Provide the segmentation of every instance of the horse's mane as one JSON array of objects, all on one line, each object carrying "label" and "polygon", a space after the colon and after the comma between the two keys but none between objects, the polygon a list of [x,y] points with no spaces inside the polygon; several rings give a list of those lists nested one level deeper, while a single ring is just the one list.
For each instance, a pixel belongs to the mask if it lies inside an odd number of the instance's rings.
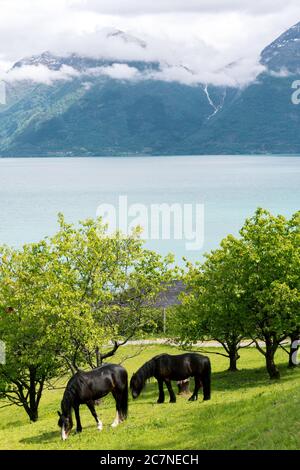
[{"label": "horse's mane", "polygon": [[140,367],[136,373],[136,376],[142,381],[143,385],[145,384],[146,380],[153,376],[154,375],[155,365],[155,358],[150,359],[152,360],[147,361],[144,365]]},{"label": "horse's mane", "polygon": [[78,388],[78,381],[82,382],[80,371],[79,371],[70,379],[66,387],[61,404],[62,411],[69,412],[71,409],[73,405],[76,395]]}]

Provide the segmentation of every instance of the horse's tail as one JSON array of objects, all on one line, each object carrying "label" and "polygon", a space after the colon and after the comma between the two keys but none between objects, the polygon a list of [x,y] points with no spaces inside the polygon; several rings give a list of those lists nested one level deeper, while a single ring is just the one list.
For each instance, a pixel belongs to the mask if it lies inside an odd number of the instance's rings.
[{"label": "horse's tail", "polygon": [[202,377],[203,389],[203,399],[208,401],[211,397],[211,366],[210,359],[206,356],[205,361],[204,368]]},{"label": "horse's tail", "polygon": [[126,419],[128,415],[128,376],[126,370],[125,372],[126,374],[124,383],[124,387],[120,394],[119,409],[120,417],[122,421]]}]

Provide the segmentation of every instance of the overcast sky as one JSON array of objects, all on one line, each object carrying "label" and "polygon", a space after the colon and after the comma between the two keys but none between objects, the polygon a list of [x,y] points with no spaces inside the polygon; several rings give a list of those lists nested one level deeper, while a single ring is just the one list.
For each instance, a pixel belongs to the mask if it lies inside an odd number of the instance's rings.
[{"label": "overcast sky", "polygon": [[[159,60],[168,64],[168,68],[164,69],[164,78],[182,81],[194,81],[177,65],[182,65],[193,70],[196,77],[204,81],[218,83],[234,80],[244,83],[254,78],[260,70],[258,59],[260,51],[285,30],[300,20],[300,0],[0,0],[0,70],[8,69],[13,62],[23,57],[49,50],[60,55],[72,52],[106,57],[112,54],[116,60],[131,59]],[[149,47],[145,48],[119,40],[107,41],[105,37],[106,28],[118,28],[146,41]],[[229,72],[222,69],[231,63],[237,64]],[[135,74],[130,70],[131,77]]]}]

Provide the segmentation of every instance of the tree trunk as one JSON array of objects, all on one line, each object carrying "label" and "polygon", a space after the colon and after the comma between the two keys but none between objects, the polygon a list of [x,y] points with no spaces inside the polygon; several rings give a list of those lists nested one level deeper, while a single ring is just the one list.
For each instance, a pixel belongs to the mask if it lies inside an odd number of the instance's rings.
[{"label": "tree trunk", "polygon": [[270,379],[275,379],[275,380],[280,378],[280,373],[275,363],[274,359],[277,348],[271,340],[271,339],[267,338],[266,341],[266,355],[265,353],[266,361],[266,366]]},{"label": "tree trunk", "polygon": [[229,366],[228,371],[233,372],[234,372],[238,371],[237,364],[238,357],[237,357],[235,353],[233,354],[230,353],[229,358],[230,365]]},{"label": "tree trunk", "polygon": [[[290,368],[294,368],[298,365],[297,362],[297,354],[299,347],[300,334],[299,331],[295,331],[297,332],[294,332],[290,335],[291,343],[289,354],[289,360],[288,367]],[[294,342],[298,342],[297,344],[293,344]]]},{"label": "tree trunk", "polygon": [[31,422],[37,422],[38,420],[38,410],[35,406],[33,409],[31,407],[28,411],[28,414]]},{"label": "tree trunk", "polygon": [[227,343],[229,357],[229,361],[230,365],[229,366],[228,371],[233,372],[234,372],[238,371],[237,364],[237,362],[240,357],[238,353],[238,343],[234,343],[236,342],[229,344]]},{"label": "tree trunk", "polygon": [[44,383],[44,378],[37,380],[37,371],[36,367],[32,366],[29,369],[29,376],[30,380],[29,387],[29,402],[25,408],[26,411],[29,417],[31,422],[36,422],[38,419],[38,409],[43,389]]},{"label": "tree trunk", "polygon": [[102,360],[100,351],[98,345],[96,348],[96,363],[97,367],[100,367],[102,364]]}]

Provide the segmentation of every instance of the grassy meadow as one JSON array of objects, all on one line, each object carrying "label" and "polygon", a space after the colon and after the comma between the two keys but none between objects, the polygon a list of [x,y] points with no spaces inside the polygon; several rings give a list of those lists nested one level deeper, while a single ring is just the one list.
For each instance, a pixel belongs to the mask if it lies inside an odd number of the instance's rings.
[{"label": "grassy meadow", "polygon": [[[115,406],[112,396],[107,396],[97,408],[97,412],[104,425],[103,431],[99,432],[89,411],[85,406],[81,406],[81,417],[83,432],[77,436],[74,429],[67,441],[62,442],[57,424],[57,411],[60,407],[63,390],[45,390],[40,407],[40,420],[36,423],[30,423],[23,409],[13,406],[0,409],[0,449],[144,449],[300,449],[300,367],[296,370],[288,370],[286,366],[287,356],[283,350],[279,351],[277,357],[282,376],[279,382],[270,382],[264,366],[264,358],[253,347],[241,350],[241,358],[238,364],[241,371],[234,373],[226,372],[228,362],[226,358],[210,353],[212,364],[212,399],[208,402],[202,402],[202,393],[198,402],[188,402],[186,397],[177,397],[177,404],[169,404],[167,390],[165,404],[156,404],[158,394],[155,379],[149,382],[139,398],[135,402],[130,398],[128,420],[115,429],[109,427],[115,416]],[[147,346],[138,356],[128,358],[123,364],[130,374],[151,357],[162,352],[177,354],[179,349],[163,345]],[[119,362],[126,356],[133,356],[139,347],[126,346],[113,358],[113,362]]]}]

